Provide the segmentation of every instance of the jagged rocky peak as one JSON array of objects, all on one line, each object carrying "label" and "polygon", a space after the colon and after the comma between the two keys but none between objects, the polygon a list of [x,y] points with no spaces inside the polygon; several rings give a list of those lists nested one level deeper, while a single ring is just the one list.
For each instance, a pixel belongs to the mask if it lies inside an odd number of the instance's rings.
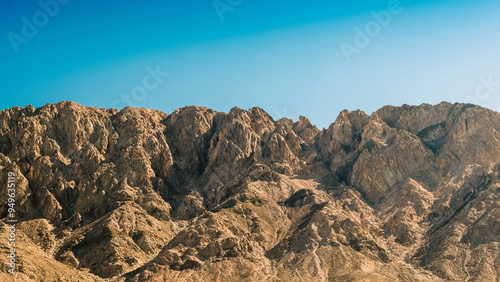
[{"label": "jagged rocky peak", "polygon": [[[114,281],[404,281],[497,281],[500,274],[498,224],[500,156],[500,114],[478,106],[443,102],[437,105],[403,106],[386,106],[369,115],[361,111],[342,111],[329,127],[320,131],[304,116],[295,121],[285,118],[276,121],[260,107],[244,110],[236,107],[225,113],[198,106],[183,107],[169,114],[144,108],[100,109],[65,101],[40,107],[16,107],[0,111],[0,201],[7,202],[7,172],[16,173],[17,251],[20,259],[19,278],[24,281],[96,281],[107,279]],[[6,263],[6,243],[2,242],[0,262]],[[5,205],[0,207],[3,226],[8,212]],[[0,236],[6,237],[6,227]]]},{"label": "jagged rocky peak", "polygon": [[378,110],[376,112],[380,118],[386,122],[390,126],[402,130],[409,131],[413,133],[417,133],[427,127],[436,124],[438,124],[446,120],[450,114],[455,115],[457,114],[456,110],[460,111],[460,110],[469,107],[465,104],[452,104],[447,102],[443,102],[435,106],[428,104],[423,104],[419,106],[410,106],[406,104],[400,107],[389,106],[385,106]]}]

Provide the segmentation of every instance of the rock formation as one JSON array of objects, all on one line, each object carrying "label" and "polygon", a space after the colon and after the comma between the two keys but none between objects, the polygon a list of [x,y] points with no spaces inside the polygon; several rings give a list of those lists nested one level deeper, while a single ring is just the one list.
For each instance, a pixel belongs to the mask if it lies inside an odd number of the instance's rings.
[{"label": "rock formation", "polygon": [[7,271],[7,172],[16,173],[17,281],[225,281],[499,281],[500,275],[500,113],[469,104],[455,104],[386,106],[370,115],[360,111],[342,111],[330,128],[319,130],[304,116],[295,122],[286,118],[276,121],[259,107],[246,111],[235,107],[228,114],[192,105],[169,114],[149,109],[127,108],[121,110],[84,107],[70,101],[42,106],[0,110],[0,197],[1,235],[0,278],[11,279]]}]

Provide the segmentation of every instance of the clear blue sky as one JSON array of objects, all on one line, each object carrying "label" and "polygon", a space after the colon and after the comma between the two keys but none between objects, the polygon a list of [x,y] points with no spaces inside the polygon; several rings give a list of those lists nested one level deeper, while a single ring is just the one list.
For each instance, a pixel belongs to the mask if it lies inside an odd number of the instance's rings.
[{"label": "clear blue sky", "polygon": [[[307,116],[320,128],[328,126],[343,109],[361,109],[369,113],[384,105],[438,103],[443,100],[454,102],[473,102],[500,111],[500,2],[496,0],[452,1],[401,0],[399,5],[392,1],[334,1],[208,0],[114,1],[76,0],[28,1],[4,0],[0,5],[0,51],[2,55],[0,79],[0,109],[31,104],[36,107],[64,100],[71,100],[86,106],[95,106],[105,108],[129,105],[159,109],[168,113],[186,105],[203,105],[219,111],[227,111],[234,106],[246,109],[256,106],[263,108],[276,118],[287,116],[297,120],[299,115]],[[157,68],[161,71],[157,81],[148,74]],[[372,11],[380,15],[377,23]],[[40,3],[52,3],[44,9]]]}]

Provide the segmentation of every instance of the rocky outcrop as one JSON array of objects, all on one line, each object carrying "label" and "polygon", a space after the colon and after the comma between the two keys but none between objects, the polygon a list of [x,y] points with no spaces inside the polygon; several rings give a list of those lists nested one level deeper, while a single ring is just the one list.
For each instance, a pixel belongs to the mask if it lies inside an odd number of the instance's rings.
[{"label": "rocky outcrop", "polygon": [[[445,103],[434,105],[384,107],[370,115],[360,111],[342,111],[332,125],[320,132],[307,118],[275,120],[259,107],[248,110],[233,108],[228,114],[190,105],[168,114],[148,109],[126,108],[122,110],[84,107],[71,101],[42,106],[0,110],[0,201],[7,202],[7,173],[16,173],[16,216],[18,220],[18,274],[21,280],[94,281],[109,279],[115,281],[371,281],[497,281],[500,276],[499,200],[500,146],[500,114],[477,106]],[[1,245],[0,269],[6,270],[6,240]],[[6,220],[8,206],[1,205],[0,216]],[[1,278],[10,278],[2,271]]]}]

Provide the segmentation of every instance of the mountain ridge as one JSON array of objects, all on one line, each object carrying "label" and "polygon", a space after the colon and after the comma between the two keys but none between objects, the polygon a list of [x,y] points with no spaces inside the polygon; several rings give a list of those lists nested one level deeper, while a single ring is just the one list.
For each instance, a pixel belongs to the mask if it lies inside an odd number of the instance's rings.
[{"label": "mountain ridge", "polygon": [[[198,106],[181,107],[170,114],[142,108],[104,109],[85,107],[73,102],[63,102],[39,107],[13,108],[0,111],[0,157],[2,201],[6,203],[7,171],[16,172],[19,228],[20,279],[76,281],[72,277],[89,281],[108,278],[118,281],[186,281],[229,281],[349,281],[366,279],[376,281],[497,280],[500,272],[499,232],[500,114],[478,106],[443,102],[437,105],[404,106],[385,106],[369,115],[361,111],[343,111],[327,129],[319,130],[305,116],[294,122],[286,117],[276,121],[262,109],[255,107],[247,111],[236,107],[225,113]],[[0,215],[5,219],[7,206],[1,206]],[[6,269],[6,256],[2,255],[1,268]],[[37,257],[42,257],[45,264],[37,265]],[[2,254],[7,252],[2,241]]]}]

